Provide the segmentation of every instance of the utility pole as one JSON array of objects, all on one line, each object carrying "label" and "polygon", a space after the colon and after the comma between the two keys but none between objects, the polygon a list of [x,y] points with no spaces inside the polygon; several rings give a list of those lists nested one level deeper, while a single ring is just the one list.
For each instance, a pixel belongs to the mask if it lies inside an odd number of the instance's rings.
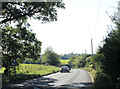
[{"label": "utility pole", "polygon": [[86,52],[87,50],[85,48],[85,54],[88,54]]},{"label": "utility pole", "polygon": [[91,37],[91,51],[93,57],[93,42]]}]

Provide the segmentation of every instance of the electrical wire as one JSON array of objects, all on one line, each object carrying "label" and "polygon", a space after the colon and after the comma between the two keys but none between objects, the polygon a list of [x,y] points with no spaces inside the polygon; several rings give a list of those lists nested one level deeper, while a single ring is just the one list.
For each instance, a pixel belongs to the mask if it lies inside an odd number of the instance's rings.
[{"label": "electrical wire", "polygon": [[96,20],[94,30],[92,38],[93,38],[93,37],[95,34],[96,29],[98,20],[100,7],[100,0],[99,0],[98,5],[97,13],[96,16]]}]

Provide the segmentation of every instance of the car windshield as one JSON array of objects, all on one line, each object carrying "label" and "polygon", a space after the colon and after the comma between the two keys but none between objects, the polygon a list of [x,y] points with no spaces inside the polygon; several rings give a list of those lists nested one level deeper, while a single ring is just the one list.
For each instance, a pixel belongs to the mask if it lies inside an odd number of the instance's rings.
[{"label": "car windshield", "polygon": [[68,67],[66,66],[64,66],[60,68],[64,69],[68,69]]}]

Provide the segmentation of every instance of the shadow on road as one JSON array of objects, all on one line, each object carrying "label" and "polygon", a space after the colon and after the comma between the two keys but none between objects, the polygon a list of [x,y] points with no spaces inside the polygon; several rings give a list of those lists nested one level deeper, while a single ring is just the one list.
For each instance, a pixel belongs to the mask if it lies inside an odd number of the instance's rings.
[{"label": "shadow on road", "polygon": [[[16,82],[8,84],[3,84],[5,85],[1,88],[4,89],[34,89],[34,87],[38,85],[43,87],[46,86],[50,86],[49,83],[54,83],[54,81],[58,81],[56,79],[48,78],[41,77],[39,78],[34,79],[26,80],[23,82],[24,81],[20,82]],[[39,89],[39,88],[38,87],[38,89]]]},{"label": "shadow on road", "polygon": [[85,82],[87,83],[82,82],[81,83],[77,83],[67,84],[56,86],[52,86],[48,84],[47,86],[42,86],[38,85],[33,88],[36,89],[94,89],[94,84],[90,82]]},{"label": "shadow on road", "polygon": [[57,88],[60,89],[94,89],[94,84],[90,82],[85,82],[87,83],[82,82],[80,83],[75,83],[62,85]]},{"label": "shadow on road", "polygon": [[93,87],[93,83],[87,82],[89,83],[80,82],[82,83],[77,83],[67,84],[56,86],[55,87],[54,83],[59,80],[51,78],[40,77],[40,78],[33,79],[24,81],[25,82],[19,83],[13,83],[5,86],[1,89],[95,89]]}]

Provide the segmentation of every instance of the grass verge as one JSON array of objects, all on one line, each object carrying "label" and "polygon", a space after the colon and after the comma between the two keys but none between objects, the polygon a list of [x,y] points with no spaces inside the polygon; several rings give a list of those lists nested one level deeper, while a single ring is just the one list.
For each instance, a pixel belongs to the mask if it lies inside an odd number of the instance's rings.
[{"label": "grass verge", "polygon": [[7,76],[4,75],[4,70],[3,72],[4,68],[3,69],[1,72],[2,72],[2,80],[3,84],[8,83],[15,82],[13,81],[25,80],[34,78],[41,77],[41,76],[53,73],[58,72],[60,69],[58,67],[52,66],[48,66],[36,64],[20,64],[19,66],[15,67],[16,69],[16,74],[15,76],[14,66],[10,68],[10,74]]}]

